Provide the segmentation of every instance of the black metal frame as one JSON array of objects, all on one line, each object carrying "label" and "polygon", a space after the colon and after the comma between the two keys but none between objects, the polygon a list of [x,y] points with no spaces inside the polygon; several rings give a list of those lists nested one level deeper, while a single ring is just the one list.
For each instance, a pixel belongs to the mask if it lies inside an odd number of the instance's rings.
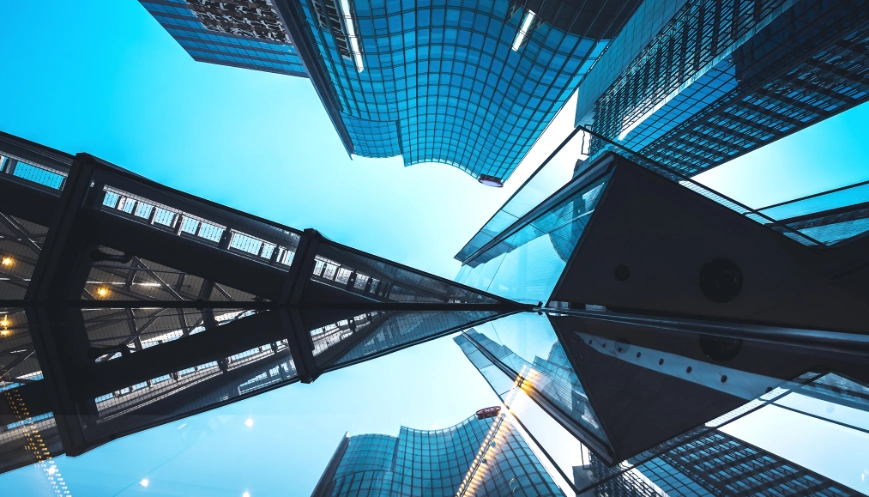
[{"label": "black metal frame", "polygon": [[[313,229],[299,231],[164,186],[84,153],[73,157],[4,134],[0,136],[0,150],[69,174],[58,190],[0,172],[0,222],[18,218],[49,227],[43,244],[28,238],[38,256],[22,299],[0,299],[0,309],[23,309],[43,379],[14,388],[28,388],[27,399],[46,398],[33,413],[53,413],[64,450],[70,455],[80,454],[113,439],[299,381],[310,384],[318,375],[460,331],[458,327],[432,330],[426,337],[413,337],[345,362],[340,359],[369,337],[394,313],[426,313],[474,311],[468,323],[475,325],[529,307],[329,241]],[[411,281],[401,281],[403,289],[425,295],[420,302],[391,300],[386,292],[376,294],[312,277],[316,258],[325,248],[389,268],[392,273],[411,274]],[[125,417],[126,407],[107,418],[99,414],[95,399],[168,375],[178,382],[181,372],[217,363],[205,381],[196,380],[179,387],[180,396],[157,391],[133,410],[141,416]],[[340,322],[362,311],[378,314],[380,321],[345,340],[329,345],[328,353],[315,358],[311,330],[323,323]],[[181,337],[152,348],[143,347],[143,337],[164,333],[152,325],[161,318],[177,322]],[[94,291],[92,271],[101,271],[119,282],[105,296]],[[106,191],[125,191],[133,207],[123,210],[120,200],[106,201]],[[233,364],[231,356],[259,348],[257,362]],[[253,251],[232,246],[237,232],[261,245]],[[250,391],[242,391],[239,381],[265,373],[268,377]],[[212,392],[235,388],[237,395],[216,399]],[[369,275],[385,282],[390,276],[367,266]],[[132,284],[140,275],[148,279],[156,289]],[[292,262],[278,261],[280,250],[293,252]],[[184,231],[185,218],[198,222],[195,232]],[[217,230],[220,236],[199,234],[206,224]],[[160,209],[172,222],[154,222]],[[477,300],[450,299],[451,294],[476,296]],[[84,313],[97,311],[98,321],[88,321]],[[110,332],[107,339],[91,339],[93,333]],[[290,364],[294,370],[285,376],[281,364]],[[281,375],[273,380],[268,372],[277,367]],[[274,359],[265,359],[270,344]],[[236,311],[235,317],[226,320],[227,311]],[[182,282],[197,282],[182,289]]]}]

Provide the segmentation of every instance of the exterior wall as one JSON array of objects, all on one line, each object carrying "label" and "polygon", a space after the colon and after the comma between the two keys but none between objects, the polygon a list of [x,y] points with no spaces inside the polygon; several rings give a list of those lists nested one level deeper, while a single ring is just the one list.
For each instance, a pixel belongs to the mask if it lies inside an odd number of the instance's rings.
[{"label": "exterior wall", "polygon": [[450,497],[458,494],[464,482],[475,477],[476,486],[467,488],[464,495],[489,496],[551,496],[562,495],[521,436],[504,416],[499,416],[480,420],[473,416],[454,426],[441,430],[418,430],[402,427],[398,437],[382,435],[361,435],[352,437],[338,465],[331,486],[317,486],[326,490],[320,494],[340,497],[391,496]]},{"label": "exterior wall", "polygon": [[492,242],[477,249],[484,251],[465,261],[455,281],[520,302],[533,304],[547,302],[573,250],[592,215],[606,185],[608,176],[604,175],[594,178],[571,194],[566,196],[544,212],[537,214],[529,214],[528,219],[512,234],[495,237],[504,238],[497,243]]},{"label": "exterior wall", "polygon": [[[693,175],[720,164],[854,106],[869,99],[869,5],[865,2],[824,2],[820,0],[694,0],[688,3],[596,102],[593,129],[604,136],[684,174]],[[600,139],[593,144],[592,153],[606,147]]]},{"label": "exterior wall", "polygon": [[504,180],[508,177],[610,41],[557,30],[544,22],[532,21],[525,27],[529,32],[524,44],[512,49],[528,11],[511,5],[508,0],[462,0],[447,7],[446,2],[413,2],[302,0],[303,14],[332,87],[328,89],[339,103],[341,118],[352,140],[354,154],[370,157],[403,156],[405,166],[430,161],[453,165],[475,177],[486,175]]},{"label": "exterior wall", "polygon": [[142,4],[180,45],[197,61],[244,68],[295,76],[307,77],[307,72],[280,18],[269,0],[236,0],[219,2],[212,0],[139,0]]},{"label": "exterior wall", "polygon": [[[562,413],[583,430],[588,432],[602,443],[607,444],[607,436],[597,419],[582,385],[547,319],[524,315],[514,315],[468,331],[454,339],[466,355],[474,353],[467,340],[473,341],[473,346],[484,349],[499,363],[500,367],[510,372],[506,377],[512,381],[525,368],[526,374],[525,384],[534,389],[529,394],[533,399],[543,400]],[[527,331],[529,337],[515,333],[516,328]],[[548,352],[542,356],[538,354],[548,347]]]},{"label": "exterior wall", "polygon": [[688,0],[646,0],[641,3],[636,12],[602,55],[597,63],[582,82],[577,90],[578,96],[577,100],[576,123],[587,125],[593,123],[595,103],[621,73],[654,38],[659,35],[661,30],[685,4]]},{"label": "exterior wall", "polygon": [[585,496],[655,496],[660,495],[681,496],[782,495],[805,495],[836,496],[853,495],[852,491],[818,474],[720,431],[713,430],[665,452],[631,469],[610,478],[605,477],[611,472],[598,461],[594,460],[591,465],[592,472],[605,479],[581,494]]}]

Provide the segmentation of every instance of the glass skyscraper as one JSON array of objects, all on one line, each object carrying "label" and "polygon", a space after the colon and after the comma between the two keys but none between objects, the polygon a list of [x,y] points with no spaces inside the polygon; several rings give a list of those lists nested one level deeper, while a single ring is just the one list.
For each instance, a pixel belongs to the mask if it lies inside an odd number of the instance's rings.
[{"label": "glass skyscraper", "polygon": [[[316,69],[324,72],[329,87],[318,89],[323,99],[335,98],[336,116],[346,130],[345,145],[350,153],[370,157],[402,156],[406,165],[432,161],[452,165],[489,184],[499,184],[509,176],[556,113],[632,13],[639,2],[630,0],[579,2],[561,2],[559,6],[492,0],[406,2],[374,0],[306,0],[288,3],[289,11],[300,5],[306,37],[319,53]],[[302,35],[294,36],[300,44]]]},{"label": "glass skyscraper", "polygon": [[508,414],[498,412],[495,416],[485,417],[479,413],[451,427],[438,430],[419,430],[402,427],[398,437],[370,434],[344,437],[311,497],[357,497],[380,496],[433,497],[472,496],[564,496],[563,492],[555,484]]},{"label": "glass skyscraper", "polygon": [[[723,163],[869,100],[869,84],[866,77],[869,66],[869,4],[862,2],[827,2],[819,0],[692,0],[685,3],[631,62],[619,52],[606,55],[578,90],[577,124],[589,125],[593,131],[647,157],[690,176]],[[659,24],[666,9],[643,9],[632,21],[644,15],[650,23]],[[593,140],[592,153],[607,147],[604,140]],[[626,37],[632,33],[631,25],[622,32]]]},{"label": "glass skyscraper", "polygon": [[139,0],[142,4],[178,43],[197,61],[277,73],[294,76],[307,77],[307,72],[288,33],[271,0]]},{"label": "glass skyscraper", "polygon": [[[869,100],[866,51],[869,46],[869,4],[854,2],[763,0],[603,0],[550,3],[485,0],[408,2],[377,0],[238,0],[226,3],[208,0],[157,0],[141,2],[196,60],[310,77],[348,153],[368,157],[402,156],[406,166],[431,161],[453,165],[488,185],[502,185],[571,94],[577,93],[576,123],[689,177]],[[592,139],[591,154],[610,149],[606,140]]]},{"label": "glass skyscraper", "polygon": [[141,2],[196,60],[309,76],[348,153],[368,157],[402,156],[406,166],[434,161],[457,167],[487,185],[499,186],[507,179],[555,115],[641,3],[637,0],[567,1],[552,5],[535,1],[483,0],[407,2],[375,0],[252,0],[225,2],[206,0],[157,0]]}]

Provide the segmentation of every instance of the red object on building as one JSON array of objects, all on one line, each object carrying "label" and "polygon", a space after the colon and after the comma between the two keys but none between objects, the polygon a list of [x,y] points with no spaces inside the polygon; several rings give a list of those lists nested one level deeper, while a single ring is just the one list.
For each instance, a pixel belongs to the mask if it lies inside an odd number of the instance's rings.
[{"label": "red object on building", "polygon": [[497,416],[501,409],[501,406],[494,406],[492,407],[484,408],[477,411],[476,414],[477,419],[484,419],[492,417]]}]

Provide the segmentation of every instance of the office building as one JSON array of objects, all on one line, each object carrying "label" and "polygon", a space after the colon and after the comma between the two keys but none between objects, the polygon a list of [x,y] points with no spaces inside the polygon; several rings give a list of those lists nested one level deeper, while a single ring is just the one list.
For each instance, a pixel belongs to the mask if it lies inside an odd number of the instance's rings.
[{"label": "office building", "polygon": [[297,50],[271,0],[140,0],[141,4],[191,56],[194,60],[216,64],[270,72],[292,76],[307,77],[307,73]]},{"label": "office building", "polygon": [[[257,69],[269,68],[274,50],[287,52],[280,64],[289,64],[288,74],[309,76],[348,154],[369,157],[402,157],[405,165],[434,162],[455,166],[487,185],[499,186],[507,179],[554,116],[640,4],[639,0],[566,1],[553,4],[538,1],[468,0],[459,3],[313,0],[253,0],[232,2],[157,0],[142,3],[195,59]],[[237,48],[229,35],[257,44]]]},{"label": "office building", "polygon": [[[644,9],[631,20],[641,26],[640,17],[645,17],[652,24],[660,24],[676,4],[683,5],[635,57],[629,46],[637,38],[633,24],[624,29],[625,40],[615,40],[612,47],[625,48],[607,53],[578,88],[577,122],[631,150],[689,176],[721,164],[869,100],[869,4],[860,1],[828,2],[817,0],[692,0],[685,2],[669,2],[671,8]],[[592,140],[592,153],[608,148],[605,140]]]},{"label": "office building", "polygon": [[[310,77],[347,151],[363,157],[403,157],[405,165],[434,161],[455,166],[488,185],[500,186],[520,162],[558,110],[575,90],[578,96],[576,122],[604,137],[690,177],[869,100],[869,8],[862,2],[759,0],[604,0],[550,4],[544,2],[472,1],[456,4],[315,0],[249,0],[232,2],[155,0],[141,3],[196,60]],[[606,140],[591,140],[591,154],[611,149]]]},{"label": "office building", "polygon": [[[633,0],[546,3],[497,0],[449,2],[412,2],[307,0],[287,3],[288,26],[300,25],[313,48],[317,64],[308,64],[310,72],[321,71],[328,86],[322,87],[314,80],[324,102],[331,100],[333,122],[347,133],[342,137],[350,153],[368,157],[402,156],[406,165],[435,161],[456,167],[487,184],[498,185],[507,179],[545,127],[641,2]],[[301,45],[303,35],[294,36]]]},{"label": "office building", "polygon": [[623,497],[632,496],[653,497],[663,495],[709,496],[724,495],[798,495],[839,496],[852,495],[852,490],[814,472],[720,431],[716,430],[690,440],[626,471],[615,474],[609,474],[608,468],[595,461],[588,467],[577,471],[590,471],[595,479],[601,479],[594,486],[584,491],[582,495],[590,497]]},{"label": "office building", "polygon": [[379,495],[399,495],[411,497],[495,496],[563,496],[562,491],[557,487],[508,414],[496,407],[482,410],[454,426],[438,430],[417,430],[402,426],[398,437],[374,434],[347,436],[342,440],[311,497],[359,497]]}]

